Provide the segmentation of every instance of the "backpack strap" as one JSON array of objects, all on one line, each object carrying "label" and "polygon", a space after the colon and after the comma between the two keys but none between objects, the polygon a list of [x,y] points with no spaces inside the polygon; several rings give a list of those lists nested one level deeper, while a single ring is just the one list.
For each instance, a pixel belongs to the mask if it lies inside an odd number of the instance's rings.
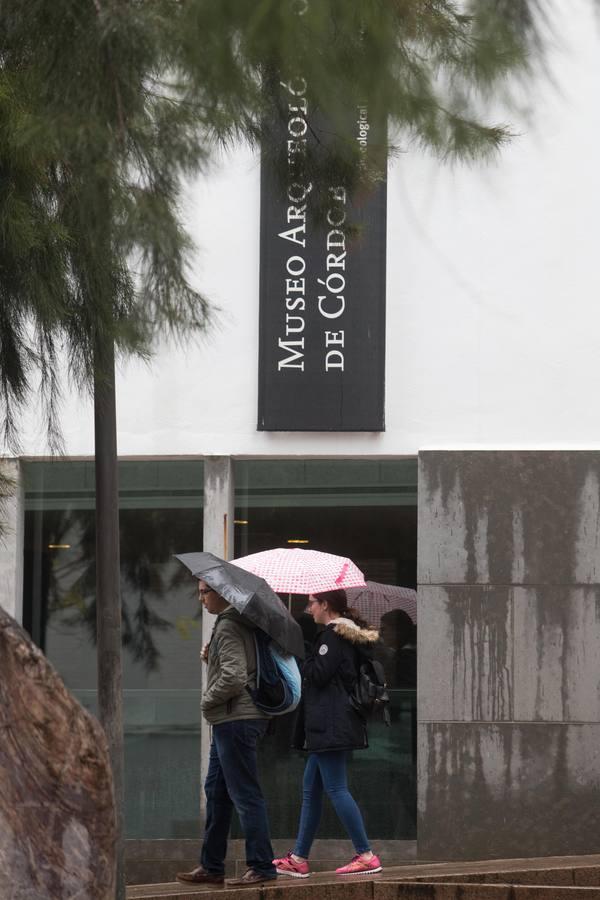
[{"label": "backpack strap", "polygon": [[261,675],[261,657],[258,639],[256,630],[254,630],[252,635],[253,639],[255,656],[255,671],[253,680],[255,685],[253,689],[248,683],[245,687],[247,691],[254,702],[256,693],[259,687]]},{"label": "backpack strap", "polygon": [[261,673],[261,658],[256,629],[253,633],[253,637],[254,643],[256,664],[255,681],[257,688],[260,681]]}]

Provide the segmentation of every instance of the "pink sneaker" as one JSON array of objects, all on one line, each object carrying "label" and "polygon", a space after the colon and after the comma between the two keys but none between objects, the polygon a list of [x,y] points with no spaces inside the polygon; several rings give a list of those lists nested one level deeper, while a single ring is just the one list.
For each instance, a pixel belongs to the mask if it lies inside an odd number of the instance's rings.
[{"label": "pink sneaker", "polygon": [[291,850],[285,857],[273,860],[277,873],[281,875],[287,875],[296,878],[305,878],[309,876],[310,872],[308,862],[297,861],[293,858]]},{"label": "pink sneaker", "polygon": [[382,871],[382,866],[379,858],[375,855],[368,859],[364,859],[364,855],[357,855],[346,865],[336,869],[336,875],[343,875],[368,874],[372,874]]}]

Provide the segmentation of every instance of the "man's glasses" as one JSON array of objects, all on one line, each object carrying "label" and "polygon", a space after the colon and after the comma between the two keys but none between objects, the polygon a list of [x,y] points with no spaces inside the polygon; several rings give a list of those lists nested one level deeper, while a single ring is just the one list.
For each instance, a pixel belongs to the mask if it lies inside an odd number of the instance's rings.
[{"label": "man's glasses", "polygon": [[204,589],[200,588],[199,591],[200,596],[203,597],[213,592],[213,588],[206,588]]}]

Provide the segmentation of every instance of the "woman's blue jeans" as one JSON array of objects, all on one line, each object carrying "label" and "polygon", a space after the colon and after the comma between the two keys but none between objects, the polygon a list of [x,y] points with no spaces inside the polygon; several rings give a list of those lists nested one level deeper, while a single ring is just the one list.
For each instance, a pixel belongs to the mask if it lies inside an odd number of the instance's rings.
[{"label": "woman's blue jeans", "polygon": [[370,847],[361,813],[347,786],[347,755],[345,751],[326,751],[310,754],[305,769],[303,781],[303,798],[298,835],[293,853],[307,859],[320,821],[322,811],[323,791],[328,795],[337,815],[347,832],[358,854],[369,851]]}]

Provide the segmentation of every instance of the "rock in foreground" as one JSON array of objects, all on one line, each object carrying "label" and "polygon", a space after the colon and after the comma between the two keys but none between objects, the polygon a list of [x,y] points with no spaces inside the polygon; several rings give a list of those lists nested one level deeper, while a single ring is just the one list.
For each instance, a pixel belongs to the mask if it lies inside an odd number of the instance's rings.
[{"label": "rock in foreground", "polygon": [[104,734],[99,724],[70,694],[52,666],[19,625],[0,608],[0,899],[5,900],[110,900],[114,895],[115,814],[108,752]]}]

